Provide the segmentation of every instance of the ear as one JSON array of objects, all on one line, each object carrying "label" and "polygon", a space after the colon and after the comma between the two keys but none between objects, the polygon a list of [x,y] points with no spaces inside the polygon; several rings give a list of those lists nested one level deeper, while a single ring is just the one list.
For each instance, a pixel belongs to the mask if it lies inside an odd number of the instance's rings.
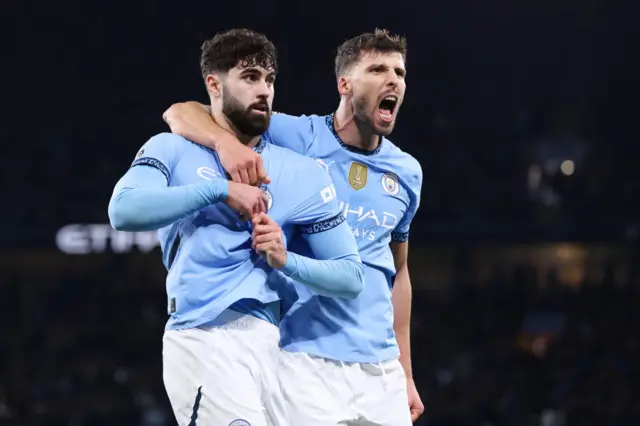
[{"label": "ear", "polygon": [[222,79],[220,74],[210,74],[206,76],[205,82],[207,90],[212,97],[216,98],[220,98],[222,95]]},{"label": "ear", "polygon": [[338,92],[339,92],[341,96],[346,96],[351,95],[352,91],[351,83],[349,78],[345,76],[340,76],[338,79]]}]

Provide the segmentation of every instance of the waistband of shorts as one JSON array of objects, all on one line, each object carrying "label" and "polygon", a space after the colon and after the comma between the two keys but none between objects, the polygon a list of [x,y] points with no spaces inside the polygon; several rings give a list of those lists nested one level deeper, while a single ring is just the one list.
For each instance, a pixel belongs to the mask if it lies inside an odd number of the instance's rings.
[{"label": "waistband of shorts", "polygon": [[235,330],[250,330],[258,332],[264,337],[280,340],[279,328],[275,325],[269,322],[250,315],[241,313],[230,309],[227,309],[221,313],[217,318],[198,327],[205,330],[213,328]]}]

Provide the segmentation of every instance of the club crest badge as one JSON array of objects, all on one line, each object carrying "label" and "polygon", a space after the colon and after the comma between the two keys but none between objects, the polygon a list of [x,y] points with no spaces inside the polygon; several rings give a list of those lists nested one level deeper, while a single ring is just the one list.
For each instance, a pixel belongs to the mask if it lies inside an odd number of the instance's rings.
[{"label": "club crest badge", "polygon": [[273,198],[270,192],[266,186],[262,186],[260,189],[266,197],[267,199],[267,204],[266,208],[268,213],[270,211],[273,203]]},{"label": "club crest badge", "polygon": [[384,190],[391,195],[395,195],[399,193],[399,189],[398,176],[393,173],[387,173],[383,175],[381,182]]},{"label": "club crest badge", "polygon": [[368,167],[362,163],[354,162],[351,165],[348,176],[348,181],[352,188],[359,190],[365,187],[367,182],[368,171]]}]

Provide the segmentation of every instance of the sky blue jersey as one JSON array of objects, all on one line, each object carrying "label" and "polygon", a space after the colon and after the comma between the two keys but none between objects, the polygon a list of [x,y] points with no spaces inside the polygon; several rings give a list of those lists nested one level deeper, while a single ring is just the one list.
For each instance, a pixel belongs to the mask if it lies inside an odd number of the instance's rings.
[{"label": "sky blue jersey", "polygon": [[[346,145],[334,131],[333,116],[293,116],[274,113],[267,134],[272,143],[288,148],[315,159],[331,177],[336,189],[341,209],[346,217],[358,245],[365,272],[365,287],[356,299],[349,300],[319,295],[299,285],[295,286],[295,292],[289,292],[283,304],[286,313],[281,322],[281,346],[288,351],[298,351],[346,362],[374,363],[396,357],[399,353],[393,329],[393,308],[391,300],[391,290],[396,271],[389,243],[393,241],[403,242],[408,239],[411,222],[419,206],[423,170],[417,160],[397,147],[388,138],[383,138],[378,148],[371,153]],[[305,247],[296,247],[296,250],[304,251]]]},{"label": "sky blue jersey", "polygon": [[278,285],[286,277],[291,276],[322,293],[353,298],[362,288],[362,269],[355,242],[345,221],[331,181],[322,168],[312,160],[286,149],[261,141],[256,148],[262,155],[273,183],[262,188],[268,199],[268,214],[282,229],[285,242],[297,239],[310,247],[315,260],[288,252],[286,265],[281,270],[273,270],[251,247],[251,225],[224,203],[229,185],[217,153],[178,136],[166,133],[151,138],[139,151],[130,169],[116,186],[109,208],[110,219],[115,228],[131,231],[158,229],[164,264],[168,271],[166,283],[169,319],[167,325],[169,329],[191,328],[211,322],[227,308],[250,314],[277,324],[280,318]]}]

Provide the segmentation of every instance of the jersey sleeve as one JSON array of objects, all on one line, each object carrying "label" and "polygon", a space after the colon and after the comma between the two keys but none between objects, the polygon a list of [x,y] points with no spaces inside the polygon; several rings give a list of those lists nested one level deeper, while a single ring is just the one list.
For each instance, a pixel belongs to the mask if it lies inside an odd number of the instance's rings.
[{"label": "jersey sleeve", "polygon": [[275,145],[290,149],[297,153],[305,155],[308,154],[314,142],[315,129],[311,117],[307,116],[295,116],[279,113],[274,113],[271,117],[269,127],[267,131],[267,138]]},{"label": "jersey sleeve", "polygon": [[181,139],[169,134],[169,137],[159,135],[152,138],[141,148],[132,165],[116,185],[109,203],[108,212],[111,225],[115,229],[125,231],[142,231],[157,230],[209,205],[224,200],[228,191],[228,182],[224,179],[205,180],[189,185],[169,187],[170,175],[178,158],[182,143]]},{"label": "jersey sleeve", "polygon": [[357,296],[362,290],[364,286],[364,269],[358,252],[358,248],[347,222],[343,222],[335,227],[319,233],[308,234],[303,236],[306,240],[315,258],[305,257],[289,252],[287,256],[287,262],[280,271],[306,285],[319,294],[332,297],[339,297],[352,298]]},{"label": "jersey sleeve", "polygon": [[395,242],[403,242],[408,241],[411,223],[419,207],[422,182],[422,170],[419,164],[416,160],[413,160],[415,163],[411,170],[412,171],[408,176],[406,183],[409,201],[409,205],[407,210],[402,218],[396,227],[392,232],[391,236],[391,240]]},{"label": "jersey sleeve", "polygon": [[142,166],[154,168],[163,174],[168,184],[170,181],[172,171],[179,157],[183,145],[180,137],[170,133],[161,133],[148,140],[140,149],[136,155],[131,168]]},{"label": "jersey sleeve", "polygon": [[345,220],[340,204],[337,199],[335,188],[328,174],[322,167],[312,160],[308,160],[300,163],[299,177],[294,184],[300,186],[296,191],[298,200],[289,221],[297,226],[302,234],[310,234],[322,232],[336,227]]}]

